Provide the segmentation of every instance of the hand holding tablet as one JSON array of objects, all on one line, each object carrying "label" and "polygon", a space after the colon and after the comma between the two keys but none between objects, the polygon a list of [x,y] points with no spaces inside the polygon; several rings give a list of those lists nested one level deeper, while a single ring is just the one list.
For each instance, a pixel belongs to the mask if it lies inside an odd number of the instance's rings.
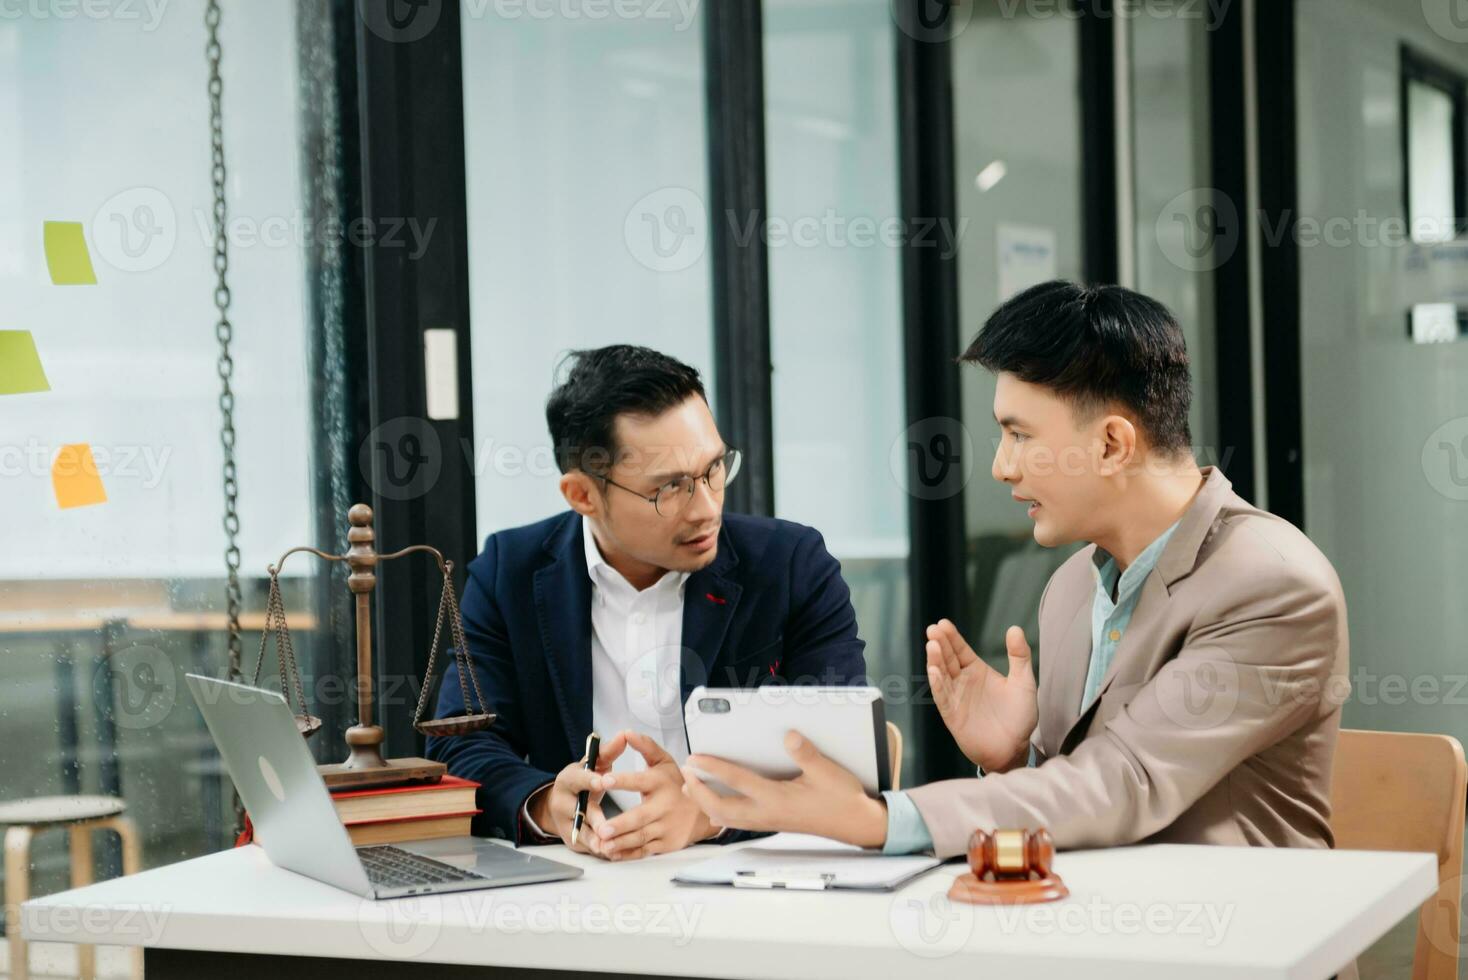
[{"label": "hand holding tablet", "polygon": [[[876,687],[836,687],[768,685],[749,689],[711,689],[700,686],[692,692],[685,706],[685,720],[691,754],[719,758],[771,780],[790,780],[802,773],[786,746],[786,735],[794,730],[804,737],[817,751],[856,777],[867,796],[874,797],[891,786],[883,699]],[[704,783],[721,796],[734,795],[734,790],[709,774]]]}]

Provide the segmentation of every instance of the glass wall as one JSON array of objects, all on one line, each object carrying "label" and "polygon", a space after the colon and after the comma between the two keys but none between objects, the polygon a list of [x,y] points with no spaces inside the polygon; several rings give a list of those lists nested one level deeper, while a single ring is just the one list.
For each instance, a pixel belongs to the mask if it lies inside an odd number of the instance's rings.
[{"label": "glass wall", "polygon": [[900,265],[901,219],[898,197],[894,26],[885,0],[816,4],[801,0],[767,0],[764,6],[767,191],[777,515],[819,528],[851,588],[870,674],[887,682],[888,716],[904,730],[908,773],[920,750],[916,709],[910,698],[922,640],[909,634],[907,500],[890,465],[891,448],[905,430]]},{"label": "glass wall", "polygon": [[[32,7],[0,19],[0,251],[0,508],[0,800],[78,793],[120,795],[143,834],[145,865],[165,864],[228,845],[235,822],[230,787],[184,682],[184,672],[226,673],[223,500],[207,66],[202,5],[146,6],[96,5],[71,20],[37,15]],[[313,514],[319,400],[313,394],[305,253],[318,240],[304,198],[301,90],[298,56],[330,60],[332,45],[297,35],[325,29],[325,3],[226,4],[222,36],[238,500],[245,625],[263,618],[263,569],[290,545],[316,542]],[[303,564],[285,585],[304,669],[311,674],[320,651],[312,613],[317,581]],[[49,833],[34,843],[32,891],[40,895],[66,886],[66,835]],[[117,872],[118,850],[98,837],[98,875]],[[246,630],[241,668],[252,674],[259,634]]]},{"label": "glass wall", "polygon": [[479,536],[546,517],[564,508],[543,410],[557,364],[568,350],[617,343],[642,343],[699,368],[714,403],[702,22],[698,5],[638,4],[608,9],[608,17],[532,16],[513,4],[465,5],[461,11],[474,386],[475,452]]},{"label": "glass wall", "polygon": [[[1079,22],[1055,9],[1042,16],[1020,6],[975,4],[972,18],[952,42],[959,259],[959,350],[966,348],[995,306],[1030,285],[1057,277],[1082,279],[1083,225]],[[994,378],[981,368],[962,368],[963,416],[975,464],[965,493],[969,606],[952,617],[979,654],[1002,665],[1005,658],[1004,631],[1012,624],[1023,625],[1033,649],[1038,642],[1038,602],[1048,577],[1074,549],[1046,549],[1033,542],[1031,520],[988,473],[1000,433],[993,418]]]},{"label": "glass wall", "polygon": [[1217,446],[1213,269],[1228,257],[1223,251],[1240,241],[1239,210],[1212,189],[1210,150],[1208,19],[1203,8],[1193,10],[1160,0],[1138,6],[1127,22],[1131,71],[1136,289],[1164,303],[1178,318],[1186,340],[1193,378],[1190,424],[1194,453],[1200,465],[1220,465],[1229,449]]},{"label": "glass wall", "polygon": [[[1349,615],[1351,691],[1341,719],[1345,728],[1443,733],[1468,742],[1464,637],[1468,634],[1468,608],[1462,600],[1468,520],[1468,345],[1460,337],[1459,312],[1468,301],[1468,242],[1453,237],[1452,160],[1462,161],[1464,147],[1437,146],[1438,154],[1419,152],[1418,161],[1438,160],[1437,172],[1417,173],[1427,189],[1408,215],[1404,127],[1417,122],[1403,107],[1403,49],[1468,76],[1468,32],[1446,3],[1408,5],[1389,0],[1298,0],[1296,34],[1297,166],[1300,333],[1304,530],[1332,563],[1342,583]],[[1360,957],[1362,977],[1407,975],[1418,926],[1411,915]]]},{"label": "glass wall", "polygon": [[[1412,242],[1405,207],[1401,46],[1468,76],[1467,32],[1444,14],[1435,20],[1386,0],[1299,0],[1297,32],[1298,172],[1305,530],[1330,558],[1342,580],[1350,613],[1352,693],[1343,718],[1347,727],[1448,733],[1468,742],[1468,715],[1461,707],[1468,608],[1461,600],[1468,522],[1468,346],[1458,338],[1457,312],[1468,300],[1464,240]],[[1447,303],[1452,321],[1447,343],[1414,343],[1408,328],[1415,306]]]}]

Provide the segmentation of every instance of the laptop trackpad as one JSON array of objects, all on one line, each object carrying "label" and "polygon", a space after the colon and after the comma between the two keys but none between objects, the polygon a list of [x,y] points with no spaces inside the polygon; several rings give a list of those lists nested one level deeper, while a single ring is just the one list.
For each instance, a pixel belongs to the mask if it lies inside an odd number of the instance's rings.
[{"label": "laptop trackpad", "polygon": [[518,850],[506,842],[495,839],[475,837],[454,837],[433,840],[398,843],[398,848],[494,879],[529,877],[534,879],[549,872],[567,872],[554,877],[573,877],[581,874],[581,869],[542,857],[528,851]]}]

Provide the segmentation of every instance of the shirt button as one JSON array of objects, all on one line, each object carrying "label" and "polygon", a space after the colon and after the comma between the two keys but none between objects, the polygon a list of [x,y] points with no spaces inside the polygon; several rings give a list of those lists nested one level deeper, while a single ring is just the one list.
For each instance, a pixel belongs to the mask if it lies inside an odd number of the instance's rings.
[{"label": "shirt button", "polygon": [[646,619],[646,614],[639,612],[632,615],[632,621],[638,625],[645,623]]},{"label": "shirt button", "polygon": [[1114,642],[1119,641],[1121,637],[1121,632],[1114,629],[1109,632],[1109,639]]}]

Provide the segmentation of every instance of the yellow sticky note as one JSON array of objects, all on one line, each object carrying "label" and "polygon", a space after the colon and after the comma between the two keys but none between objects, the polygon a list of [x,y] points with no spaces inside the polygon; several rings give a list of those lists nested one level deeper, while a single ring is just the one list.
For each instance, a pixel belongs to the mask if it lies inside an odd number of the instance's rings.
[{"label": "yellow sticky note", "polygon": [[50,386],[41,363],[31,332],[22,330],[0,330],[0,395],[50,391]]},{"label": "yellow sticky note", "polygon": [[74,444],[63,446],[52,466],[52,480],[59,508],[66,509],[107,503],[107,495],[89,444]]},{"label": "yellow sticky note", "polygon": [[86,243],[82,224],[78,222],[64,222],[46,221],[44,225],[44,247],[52,283],[58,285],[95,285],[97,281]]}]

